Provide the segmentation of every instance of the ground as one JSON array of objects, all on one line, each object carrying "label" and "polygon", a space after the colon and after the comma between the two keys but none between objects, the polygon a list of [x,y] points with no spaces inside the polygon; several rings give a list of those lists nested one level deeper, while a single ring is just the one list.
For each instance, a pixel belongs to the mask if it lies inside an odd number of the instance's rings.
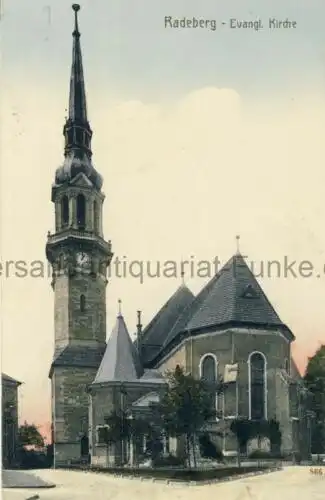
[{"label": "ground", "polygon": [[169,485],[163,482],[153,482],[149,480],[115,478],[109,475],[56,470],[44,470],[32,472],[44,480],[56,483],[58,487],[41,490],[3,490],[3,500],[26,500],[38,494],[40,500],[86,500],[91,499],[102,500],[135,500],[139,499],[144,500],[148,499],[155,500],[199,500],[203,498],[235,500],[272,500],[276,499],[295,500],[325,500],[325,470],[323,466],[323,475],[314,475],[310,473],[310,467],[286,467],[283,471],[216,484],[195,486],[196,485]]}]

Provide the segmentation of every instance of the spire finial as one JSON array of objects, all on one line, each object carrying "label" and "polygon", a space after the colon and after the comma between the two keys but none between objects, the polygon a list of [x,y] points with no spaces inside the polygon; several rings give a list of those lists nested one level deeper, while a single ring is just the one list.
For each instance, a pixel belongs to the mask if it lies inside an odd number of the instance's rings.
[{"label": "spire finial", "polygon": [[118,316],[122,316],[121,310],[121,306],[122,302],[121,299],[118,299]]},{"label": "spire finial", "polygon": [[240,235],[236,235],[236,252],[238,256],[240,253]]},{"label": "spire finial", "polygon": [[182,286],[185,286],[185,273],[183,268],[182,267],[181,276],[181,282]]},{"label": "spire finial", "polygon": [[75,26],[73,34],[74,36],[78,35],[80,36],[78,25],[78,14],[77,14],[80,9],[80,5],[78,4],[73,4],[72,7],[75,13]]}]

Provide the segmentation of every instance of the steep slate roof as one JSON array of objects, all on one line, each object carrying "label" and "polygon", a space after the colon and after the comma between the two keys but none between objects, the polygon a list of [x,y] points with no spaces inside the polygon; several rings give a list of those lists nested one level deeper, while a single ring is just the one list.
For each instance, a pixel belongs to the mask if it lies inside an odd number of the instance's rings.
[{"label": "steep slate roof", "polygon": [[2,384],[3,383],[5,383],[16,384],[17,386],[22,384],[21,382],[15,379],[4,373],[1,373]]},{"label": "steep slate roof", "polygon": [[55,351],[54,356],[51,367],[50,376],[52,371],[53,367],[58,366],[71,366],[89,368],[98,368],[104,353],[105,349],[105,345],[96,348],[77,346],[66,346],[62,348]]},{"label": "steep slate roof", "polygon": [[182,332],[197,332],[212,327],[220,327],[227,324],[242,326],[273,328],[277,327],[282,328],[294,339],[293,335],[279,317],[243,258],[240,254],[235,254],[225,265],[208,283],[182,313],[165,339],[164,348],[168,347]]},{"label": "steep slate roof", "polygon": [[140,382],[149,383],[163,384],[165,385],[167,383],[162,373],[161,373],[157,370],[152,369],[150,370],[146,370],[140,379]]},{"label": "steep slate roof", "polygon": [[137,380],[141,372],[140,363],[134,346],[129,335],[123,316],[119,314],[117,318],[115,326],[108,340],[105,352],[96,376],[93,383],[118,382],[124,382]]},{"label": "steep slate roof", "polygon": [[277,314],[241,255],[237,254],[231,258],[228,262],[221,270],[207,285],[200,293],[191,307],[190,318],[185,329],[193,330],[205,327],[224,324],[230,322],[236,322],[262,325],[285,326]]},{"label": "steep slate roof", "polygon": [[303,378],[298,368],[296,363],[292,357],[291,358],[291,376],[294,380],[299,381],[301,381]]},{"label": "steep slate roof", "polygon": [[143,331],[141,338],[142,356],[145,363],[150,361],[157,355],[164,343],[167,335],[173,328],[178,319],[187,306],[193,302],[194,296],[190,290],[185,285],[181,285],[163,306],[146,327]]}]

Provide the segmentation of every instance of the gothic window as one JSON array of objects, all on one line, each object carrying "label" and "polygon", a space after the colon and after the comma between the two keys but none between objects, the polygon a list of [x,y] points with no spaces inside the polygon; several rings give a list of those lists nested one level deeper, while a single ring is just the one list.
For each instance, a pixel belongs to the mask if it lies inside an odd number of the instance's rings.
[{"label": "gothic window", "polygon": [[93,228],[96,234],[97,233],[99,232],[99,217],[98,204],[96,200],[93,203]]},{"label": "gothic window", "polygon": [[289,361],[286,357],[285,361],[284,366],[285,371],[289,374],[290,374],[289,371],[290,373],[289,365]]},{"label": "gothic window", "polygon": [[81,295],[80,298],[80,310],[81,312],[85,312],[86,306],[86,300],[85,295]]},{"label": "gothic window", "polygon": [[216,381],[216,361],[214,356],[209,354],[204,356],[201,360],[200,364],[201,370],[201,379],[209,383],[215,383]]},{"label": "gothic window", "polygon": [[249,390],[250,400],[249,404],[250,412],[250,418],[254,420],[267,419],[266,412],[266,361],[264,355],[258,352],[250,354],[248,366],[249,370],[249,382],[250,386]]},{"label": "gothic window", "polygon": [[215,384],[217,380],[217,361],[215,356],[211,354],[207,354],[201,358],[200,363],[200,375],[201,379],[209,385],[211,389],[211,405],[214,410],[218,409],[217,408],[217,396],[216,391]]},{"label": "gothic window", "polygon": [[79,229],[85,229],[86,217],[86,201],[84,195],[80,194],[77,197],[77,221]]},{"label": "gothic window", "polygon": [[67,196],[66,195],[62,197],[61,202],[61,210],[62,222],[62,226],[64,226],[68,225],[69,221],[69,201]]}]

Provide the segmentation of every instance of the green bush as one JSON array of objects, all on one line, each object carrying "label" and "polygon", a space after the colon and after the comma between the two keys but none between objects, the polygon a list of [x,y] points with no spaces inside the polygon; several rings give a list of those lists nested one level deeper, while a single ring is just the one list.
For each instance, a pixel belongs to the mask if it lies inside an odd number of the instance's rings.
[{"label": "green bush", "polygon": [[251,454],[250,452],[249,458],[254,459],[267,459],[274,458],[274,455],[273,455],[269,452],[261,450],[254,450]]},{"label": "green bush", "polygon": [[[213,468],[204,470],[192,469],[179,469],[151,468],[144,469],[136,468],[113,468],[107,469],[95,467],[90,467],[90,470],[98,473],[115,474],[122,475],[126,477],[136,477],[153,478],[169,480],[180,482],[185,481],[195,481],[222,480],[239,475],[262,472],[271,469],[267,466],[245,466],[239,467],[229,466],[231,467]],[[73,469],[73,466],[68,468]]]},{"label": "green bush", "polygon": [[175,466],[184,467],[184,460],[178,457],[172,456],[174,455],[169,454],[169,455],[164,457],[162,456],[158,457],[153,460],[153,466],[156,467],[162,467]]},{"label": "green bush", "polygon": [[19,454],[19,461],[21,469],[39,469],[48,468],[52,465],[50,460],[48,456],[44,453],[38,452],[34,450],[26,450],[22,447]]},{"label": "green bush", "polygon": [[221,461],[224,459],[222,451],[212,442],[208,434],[204,434],[199,437],[199,443],[201,456],[204,458],[213,459]]}]

